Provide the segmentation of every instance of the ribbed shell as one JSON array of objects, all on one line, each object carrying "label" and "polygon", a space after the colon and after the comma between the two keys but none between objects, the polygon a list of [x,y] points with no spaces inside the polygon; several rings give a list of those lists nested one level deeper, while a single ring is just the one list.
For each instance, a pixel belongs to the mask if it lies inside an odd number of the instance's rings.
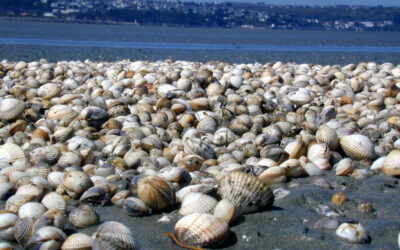
[{"label": "ribbed shell", "polygon": [[211,146],[206,142],[198,138],[190,138],[185,142],[184,147],[184,152],[188,155],[198,155],[204,159],[207,160],[213,158],[214,154],[214,152]]},{"label": "ribbed shell", "polygon": [[316,139],[318,143],[326,143],[331,150],[332,148],[332,150],[337,148],[339,144],[339,140],[338,135],[337,135],[335,130],[330,127],[326,125],[322,125],[318,130],[316,133]]},{"label": "ribbed shell", "polygon": [[44,146],[46,147],[42,147],[34,149],[30,154],[31,162],[35,164],[42,162],[52,165],[57,162],[61,154],[60,150],[57,147],[53,146]]},{"label": "ribbed shell", "polygon": [[214,197],[201,193],[193,192],[195,193],[188,193],[183,200],[181,207],[179,211],[179,214],[184,215],[186,215],[194,213],[208,213],[212,211],[216,205],[217,201]]},{"label": "ribbed shell", "polygon": [[35,196],[31,195],[16,195],[18,194],[14,195],[9,198],[8,199],[6,203],[5,209],[10,211],[14,213],[17,213],[19,208],[24,204],[31,201],[35,199]]},{"label": "ribbed shell", "polygon": [[301,106],[308,103],[313,99],[308,90],[304,88],[300,88],[300,89],[294,92],[289,93],[287,96],[291,103]]},{"label": "ribbed shell", "polygon": [[360,160],[373,158],[375,154],[374,147],[374,145],[369,138],[363,135],[357,134],[352,134],[354,135],[349,135],[345,136],[340,139],[340,144],[346,155],[354,160]]},{"label": "ribbed shell", "polygon": [[42,204],[38,202],[27,202],[20,207],[18,211],[18,215],[20,218],[29,217],[34,218],[35,220],[39,218],[40,216],[46,212],[46,209],[43,204]]},{"label": "ribbed shell", "polygon": [[67,203],[63,196],[55,192],[50,192],[44,196],[41,202],[48,210],[55,209],[57,209],[62,212],[65,212],[67,207]]},{"label": "ribbed shell", "polygon": [[46,226],[41,228],[36,231],[30,239],[27,244],[27,248],[30,249],[59,249],[66,238],[67,237],[65,233],[61,230],[59,228],[50,226]]},{"label": "ribbed shell", "polygon": [[172,206],[175,202],[174,193],[169,184],[159,177],[155,176],[149,176],[139,180],[137,187],[138,193],[139,198],[152,208],[160,210]]},{"label": "ribbed shell", "polygon": [[115,205],[119,207],[122,207],[126,198],[129,196],[130,192],[129,190],[123,190],[117,193],[111,198],[111,202]]},{"label": "ribbed shell", "polygon": [[38,91],[38,95],[44,99],[50,99],[56,96],[58,96],[61,91],[61,87],[57,84],[52,83],[48,83],[43,85],[36,91]]},{"label": "ribbed shell", "polygon": [[69,215],[69,220],[71,224],[78,228],[84,228],[88,227],[92,225],[95,225],[99,223],[100,219],[99,215],[89,206],[87,205],[82,205],[72,210]]},{"label": "ribbed shell", "polygon": [[131,216],[137,217],[149,214],[151,211],[151,210],[143,201],[138,198],[134,197],[130,197],[124,200],[123,209],[129,216]]},{"label": "ribbed shell", "polygon": [[325,143],[319,143],[317,144],[313,144],[313,145],[309,147],[308,151],[307,156],[310,161],[313,161],[320,158],[328,159],[329,161],[330,155],[331,153],[327,144]]},{"label": "ribbed shell", "polygon": [[6,183],[0,183],[0,200],[5,200],[15,193],[16,189],[14,185],[8,182],[4,182]]},{"label": "ribbed shell", "polygon": [[60,184],[63,182],[64,173],[62,172],[50,172],[47,177],[47,179],[51,185],[55,188]]},{"label": "ribbed shell", "polygon": [[111,221],[112,222],[107,222],[99,226],[96,233],[92,236],[93,240],[92,247],[93,250],[133,250],[138,249],[135,241],[134,236],[131,231],[127,227],[122,224],[117,222]]},{"label": "ribbed shell", "polygon": [[23,149],[19,146],[15,144],[9,143],[3,144],[5,145],[0,146],[0,162],[9,163],[13,163],[18,160],[26,158]]},{"label": "ribbed shell", "polygon": [[22,101],[17,99],[11,98],[7,98],[9,99],[5,99],[0,102],[0,119],[8,121],[8,120],[12,120],[16,118],[23,112],[25,108],[25,103]]},{"label": "ribbed shell", "polygon": [[56,105],[52,107],[51,107],[47,115],[47,118],[54,121],[58,121],[62,120],[68,123],[75,119],[78,115],[78,114],[75,110],[68,106],[64,105]]},{"label": "ribbed shell", "polygon": [[92,238],[89,236],[85,234],[81,233],[76,233],[71,235],[64,241],[64,242],[61,248],[63,250],[88,250],[92,249]]},{"label": "ribbed shell", "polygon": [[223,219],[229,224],[230,223],[235,219],[236,215],[236,209],[234,205],[227,199],[221,199],[217,204],[214,209],[214,215]]},{"label": "ribbed shell", "polygon": [[222,199],[226,198],[232,202],[236,206],[238,215],[253,212],[266,209],[272,206],[274,200],[274,196],[272,190],[266,184],[256,177],[245,173],[239,172],[232,172],[223,177],[219,184],[218,193],[221,195]]},{"label": "ribbed shell", "polygon": [[88,189],[93,186],[93,183],[88,175],[85,173],[77,171],[71,171],[64,174],[64,176],[63,183],[66,189],[71,192],[78,196],[82,193]]},{"label": "ribbed shell", "polygon": [[204,213],[195,213],[186,216],[180,219],[176,224],[174,233],[178,240],[182,243],[189,245],[197,246],[202,247],[213,245],[223,242],[227,237],[229,233],[229,227],[227,222],[223,219],[210,214]]},{"label": "ribbed shell", "polygon": [[392,150],[387,156],[383,163],[382,167],[382,171],[387,174],[393,176],[400,176],[400,150]]},{"label": "ribbed shell", "polygon": [[0,240],[6,240],[13,241],[15,240],[14,231],[14,226],[18,219],[18,215],[17,217],[15,214],[7,212],[3,212],[5,213],[0,214]]},{"label": "ribbed shell", "polygon": [[14,235],[17,242],[23,246],[25,245],[32,235],[33,231],[33,226],[35,221],[33,218],[29,217],[24,217],[26,218],[20,218],[16,223],[14,227]]},{"label": "ribbed shell", "polygon": [[288,153],[290,159],[297,159],[301,156],[305,154],[306,151],[306,147],[301,137],[293,141],[288,143],[285,148],[284,151]]}]

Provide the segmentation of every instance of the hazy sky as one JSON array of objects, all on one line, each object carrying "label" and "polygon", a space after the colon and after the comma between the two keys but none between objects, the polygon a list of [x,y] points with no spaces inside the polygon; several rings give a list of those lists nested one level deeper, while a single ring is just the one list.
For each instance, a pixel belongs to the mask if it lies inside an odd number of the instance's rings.
[{"label": "hazy sky", "polygon": [[400,6],[400,0],[344,0],[278,0],[280,1],[274,0],[185,0],[183,1],[205,2],[203,1],[210,2],[250,2],[255,3],[260,2],[264,2],[270,4],[293,5],[297,4],[302,5],[334,5],[338,4],[353,5],[371,5],[396,6]]}]

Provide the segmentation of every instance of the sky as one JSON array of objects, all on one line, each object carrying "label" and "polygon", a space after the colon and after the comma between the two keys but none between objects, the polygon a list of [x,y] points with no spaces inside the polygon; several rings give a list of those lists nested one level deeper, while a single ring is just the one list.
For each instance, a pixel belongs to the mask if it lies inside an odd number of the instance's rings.
[{"label": "sky", "polygon": [[184,1],[203,2],[228,2],[226,1],[233,2],[253,2],[251,3],[263,2],[269,4],[292,5],[335,5],[339,4],[350,5],[363,5],[374,6],[378,5],[389,6],[400,6],[400,0],[343,0],[278,0],[280,1],[274,0],[186,0]]}]

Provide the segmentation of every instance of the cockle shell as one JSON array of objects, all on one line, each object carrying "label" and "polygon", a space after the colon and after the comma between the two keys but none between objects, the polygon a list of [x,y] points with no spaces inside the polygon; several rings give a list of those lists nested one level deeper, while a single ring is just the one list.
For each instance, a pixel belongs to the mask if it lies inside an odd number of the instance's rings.
[{"label": "cockle shell", "polygon": [[185,156],[178,164],[179,166],[183,168],[189,172],[191,172],[199,170],[204,161],[205,160],[201,157],[197,155],[187,155],[189,156]]},{"label": "cockle shell", "polygon": [[82,110],[80,115],[81,119],[85,120],[87,121],[89,126],[98,129],[102,126],[102,124],[106,122],[110,116],[106,111],[98,107],[92,106],[88,106],[90,107],[87,107]]},{"label": "cockle shell", "polygon": [[287,96],[291,103],[295,104],[296,105],[301,106],[308,103],[313,99],[308,89],[304,88],[299,88],[297,91],[289,93]]},{"label": "cockle shell", "polygon": [[128,190],[123,190],[119,192],[118,192],[111,198],[111,202],[115,205],[119,207],[122,207],[126,198],[130,195],[130,191]]},{"label": "cockle shell", "polygon": [[143,201],[149,206],[154,209],[161,210],[172,206],[175,202],[174,192],[173,191],[167,182],[166,182],[161,178],[157,176],[148,176],[140,179],[137,185],[137,189],[138,197]]},{"label": "cockle shell", "polygon": [[92,225],[95,225],[99,223],[100,219],[99,215],[89,206],[87,205],[82,205],[70,211],[69,217],[68,217],[71,224],[78,228],[84,228],[88,227]]},{"label": "cockle shell", "polygon": [[235,135],[232,131],[227,128],[219,128],[214,134],[212,141],[215,145],[219,146],[228,144],[234,141],[235,139]]},{"label": "cockle shell", "polygon": [[63,180],[64,187],[65,187],[68,193],[71,197],[75,198],[79,197],[82,193],[88,189],[93,186],[93,183],[88,175],[85,173],[77,171],[70,171],[65,174]]},{"label": "cockle shell", "polygon": [[329,160],[330,156],[331,153],[327,144],[325,143],[317,143],[319,144],[314,144],[309,147],[308,151],[307,156],[310,161],[313,161],[317,159],[322,158]]},{"label": "cockle shell", "polygon": [[129,250],[133,250],[138,249],[138,245],[131,231],[127,227],[120,223],[112,221],[100,225],[96,232],[92,237],[93,238],[92,247],[93,250],[125,250],[123,249]]},{"label": "cockle shell", "polygon": [[41,202],[48,210],[55,209],[56,209],[62,212],[66,212],[67,204],[66,200],[63,197],[63,196],[55,192],[50,192],[45,195],[41,201]]},{"label": "cockle shell", "polygon": [[175,193],[176,197],[176,201],[181,203],[186,195],[187,195],[193,192],[200,192],[206,194],[211,193],[214,191],[214,187],[210,186],[211,185],[200,184],[196,184],[194,185],[190,185],[185,187],[181,189]]},{"label": "cockle shell", "polygon": [[221,199],[216,205],[214,209],[214,215],[223,219],[229,224],[235,219],[236,215],[236,209],[234,205],[227,199]]},{"label": "cockle shell", "polygon": [[46,250],[55,249],[59,249],[67,237],[65,233],[60,229],[56,227],[49,226],[41,228],[35,232],[28,242],[26,246],[29,249],[41,249]]},{"label": "cockle shell", "polygon": [[133,216],[136,217],[146,215],[151,213],[151,209],[141,200],[138,198],[134,197],[130,197],[124,200],[123,209],[129,216]]},{"label": "cockle shell", "polygon": [[19,146],[15,144],[9,143],[3,144],[5,145],[0,146],[0,162],[9,163],[13,163],[18,160],[21,159],[25,159],[26,157],[24,152],[22,148]]},{"label": "cockle shell", "polygon": [[12,213],[8,213],[6,212],[1,214],[0,215],[0,239],[2,240],[11,241],[15,240],[15,238],[14,234],[15,228],[14,227],[19,217]]},{"label": "cockle shell", "polygon": [[53,146],[44,146],[46,147],[42,147],[34,149],[30,154],[31,161],[33,164],[42,163],[40,162],[46,163],[52,165],[57,162],[61,154],[60,150],[57,147]]},{"label": "cockle shell", "polygon": [[216,245],[223,242],[229,234],[229,227],[227,222],[223,219],[213,215],[205,213],[195,213],[186,216],[180,219],[176,224],[174,233],[177,238],[181,243],[193,246],[197,246],[202,247]]},{"label": "cockle shell", "polygon": [[316,133],[316,139],[318,143],[326,143],[331,150],[335,149],[338,147],[339,143],[339,139],[337,133],[336,135],[336,131],[327,125],[322,125],[318,130]]},{"label": "cockle shell", "polygon": [[202,193],[198,193],[194,192],[187,195],[186,195],[182,202],[181,209],[180,207],[179,214],[184,215],[186,215],[194,213],[209,213],[216,206],[217,202],[217,200],[213,197]]},{"label": "cockle shell", "polygon": [[19,209],[22,205],[35,199],[35,196],[31,195],[20,195],[16,194],[10,197],[9,197],[6,203],[5,209],[10,211],[14,213],[17,213]]},{"label": "cockle shell", "polygon": [[78,116],[78,112],[71,108],[71,107],[64,105],[56,105],[52,107],[51,107],[47,115],[47,118],[53,121],[63,121],[67,124],[68,124]]},{"label": "cockle shell", "polygon": [[274,200],[274,196],[272,190],[262,181],[256,177],[245,173],[239,172],[232,172],[223,177],[219,185],[218,192],[221,196],[222,199],[226,198],[232,202],[237,209],[237,214],[244,214],[266,209],[272,206]]},{"label": "cockle shell", "polygon": [[16,190],[15,185],[12,184],[8,182],[3,182],[5,183],[0,183],[0,200],[5,200],[9,198],[10,196],[14,194]]},{"label": "cockle shell", "polygon": [[48,210],[41,216],[36,220],[33,227],[33,231],[37,231],[40,228],[47,226],[53,226],[57,227],[61,229],[64,229],[66,223],[65,212],[60,211],[56,209],[50,209],[52,210]]},{"label": "cockle shell", "polygon": [[80,200],[81,202],[98,203],[104,204],[109,201],[109,200],[113,194],[113,191],[111,190],[111,186],[110,186],[106,184],[100,184],[102,185],[97,185],[92,187],[88,189],[81,195]]},{"label": "cockle shell", "polygon": [[16,223],[14,227],[14,235],[17,242],[23,246],[24,246],[31,237],[32,236],[34,223],[35,222],[34,218],[30,217],[26,217],[24,218],[20,218]]},{"label": "cockle shell", "polygon": [[34,196],[35,198],[35,199],[39,200],[43,197],[44,193],[44,189],[38,186],[31,184],[25,184],[27,185],[20,186],[17,191],[16,194],[17,195],[25,195]]},{"label": "cockle shell", "polygon": [[35,219],[35,220],[39,218],[42,214],[44,214],[46,210],[45,206],[42,204],[38,202],[28,202],[24,204],[19,208],[18,213],[19,218],[30,217]]},{"label": "cockle shell", "polygon": [[400,150],[396,150],[398,149],[391,151],[387,156],[383,163],[382,167],[382,171],[387,174],[393,176],[400,176]]},{"label": "cockle shell", "polygon": [[66,239],[61,247],[61,250],[91,250],[92,248],[92,238],[89,236],[85,234],[81,233],[76,233],[71,235]]},{"label": "cockle shell", "polygon": [[25,107],[25,103],[22,101],[17,99],[11,98],[6,98],[8,99],[3,99],[0,103],[0,119],[5,121],[12,120],[16,118],[24,111]]},{"label": "cockle shell", "polygon": [[43,85],[37,90],[39,96],[43,98],[44,99],[50,99],[54,97],[59,95],[61,91],[62,90],[60,84],[48,83]]},{"label": "cockle shell", "polygon": [[341,160],[335,165],[336,170],[335,168],[336,175],[340,176],[344,176],[347,175],[352,172],[353,168],[353,162],[351,158],[345,158]]},{"label": "cockle shell", "polygon": [[188,155],[198,155],[204,159],[205,161],[214,157],[214,152],[212,148],[208,143],[201,139],[197,138],[190,138],[185,142],[184,147],[184,152]]},{"label": "cockle shell", "polygon": [[286,173],[286,169],[279,166],[273,166],[263,171],[259,177],[259,179],[266,183],[266,184],[281,183],[286,182],[287,180]]},{"label": "cockle shell", "polygon": [[297,159],[288,159],[278,166],[286,170],[286,176],[293,178],[296,178],[301,176],[305,174],[304,168],[302,167],[301,162]]},{"label": "cockle shell", "polygon": [[50,172],[47,177],[47,179],[52,186],[54,188],[55,188],[60,184],[63,182],[64,173],[62,172],[54,171],[56,172]]},{"label": "cockle shell", "polygon": [[343,136],[340,140],[340,144],[346,155],[354,160],[358,160],[369,159],[373,158],[375,156],[374,145],[369,138],[363,135],[357,134],[353,134],[351,135]]},{"label": "cockle shell", "polygon": [[290,142],[285,146],[284,151],[288,153],[290,159],[297,159],[301,156],[305,154],[306,150],[306,147],[304,141],[303,141],[301,136],[295,140],[291,142]]},{"label": "cockle shell", "polygon": [[368,235],[364,227],[360,224],[355,224],[343,223],[337,228],[336,233],[339,237],[351,243],[362,243],[368,240]]}]

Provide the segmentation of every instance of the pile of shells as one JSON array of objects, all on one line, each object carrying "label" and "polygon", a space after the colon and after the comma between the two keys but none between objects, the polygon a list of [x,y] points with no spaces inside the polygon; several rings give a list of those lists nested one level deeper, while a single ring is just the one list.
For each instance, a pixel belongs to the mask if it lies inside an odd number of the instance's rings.
[{"label": "pile of shells", "polygon": [[[335,175],[360,178],[382,173],[395,177],[400,175],[400,65],[370,63],[350,64],[343,67],[275,62],[264,64],[230,64],[219,62],[200,63],[180,61],[132,62],[127,60],[111,63],[103,62],[79,61],[50,63],[45,60],[15,63],[4,60],[0,64],[1,73],[0,106],[0,199],[6,201],[5,210],[0,212],[0,240],[15,242],[26,248],[60,249],[136,249],[138,244],[131,231],[119,222],[103,223],[92,237],[80,233],[67,236],[63,230],[67,222],[79,229],[98,224],[101,219],[93,207],[111,203],[119,207],[129,216],[143,216],[177,209],[182,217],[176,224],[174,235],[179,244],[204,247],[221,244],[227,238],[233,221],[244,214],[269,210],[276,199],[291,195],[285,190],[272,190],[269,185],[307,176],[322,176],[328,171],[334,171]],[[338,236],[352,243],[364,242],[368,234],[360,224],[336,224]],[[67,206],[78,202],[81,206]]]}]

